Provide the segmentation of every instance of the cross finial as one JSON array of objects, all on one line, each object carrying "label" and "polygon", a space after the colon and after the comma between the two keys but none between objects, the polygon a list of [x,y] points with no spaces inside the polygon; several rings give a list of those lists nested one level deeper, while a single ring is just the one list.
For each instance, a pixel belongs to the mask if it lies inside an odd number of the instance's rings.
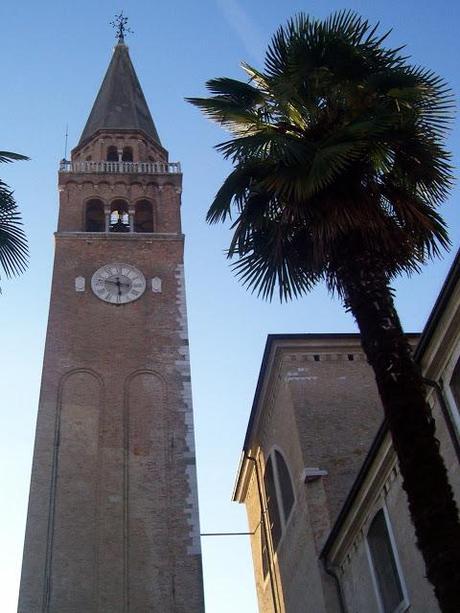
[{"label": "cross finial", "polygon": [[110,22],[112,26],[116,31],[116,36],[118,39],[118,43],[124,43],[124,35],[127,33],[133,33],[133,31],[127,26],[128,18],[123,15],[123,11],[121,11],[119,15],[116,15],[114,20]]}]

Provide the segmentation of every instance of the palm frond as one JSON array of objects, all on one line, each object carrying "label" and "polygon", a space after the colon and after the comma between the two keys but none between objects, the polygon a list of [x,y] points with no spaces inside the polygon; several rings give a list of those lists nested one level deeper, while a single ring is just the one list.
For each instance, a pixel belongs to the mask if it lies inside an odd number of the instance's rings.
[{"label": "palm frond", "polygon": [[21,217],[14,199],[12,192],[4,182],[0,181],[0,266],[4,269],[7,278],[21,273],[26,269],[28,260],[28,250],[26,238],[22,226]]},{"label": "palm frond", "polygon": [[0,163],[9,163],[13,161],[19,161],[23,160],[26,161],[30,159],[26,156],[17,153],[6,151],[0,151]]},{"label": "palm frond", "polygon": [[208,223],[216,223],[220,221],[224,222],[228,218],[232,218],[232,205],[235,203],[244,203],[245,196],[258,173],[259,164],[253,162],[245,165],[238,166],[225,180],[215,197],[208,211],[206,218]]},{"label": "palm frond", "polygon": [[205,85],[210,93],[247,108],[252,108],[265,102],[265,97],[261,91],[256,87],[238,80],[229,78],[218,78],[209,80]]},{"label": "palm frond", "polygon": [[300,13],[276,31],[267,49],[263,71],[242,63],[250,83],[221,78],[207,82],[210,97],[188,99],[212,119],[230,130],[232,137],[216,146],[218,151],[236,166],[214,198],[206,219],[211,223],[232,219],[232,236],[228,256],[236,259],[235,272],[252,290],[271,300],[277,287],[283,300],[299,295],[323,277],[331,289],[338,289],[336,273],[342,259],[364,249],[390,279],[401,272],[413,273],[427,260],[449,246],[447,232],[437,207],[446,200],[453,181],[451,159],[442,142],[453,118],[453,95],[444,80],[430,70],[411,65],[401,47],[392,48],[387,43],[389,34],[352,11],[338,11],[322,22]]},{"label": "palm frond", "polygon": [[309,267],[308,262],[312,262],[308,252],[312,253],[314,248],[313,244],[308,244],[302,232],[301,241],[299,235],[292,231],[287,235],[284,228],[274,221],[253,231],[247,243],[244,251],[238,252],[239,258],[232,266],[237,276],[243,284],[263,298],[271,302],[277,287],[281,301],[295,298],[308,291],[320,280],[322,274]]},{"label": "palm frond", "polygon": [[269,81],[265,75],[252,66],[245,62],[241,62],[242,69],[246,72],[249,77],[251,82],[261,91],[265,93],[270,89],[270,85]]},{"label": "palm frond", "polygon": [[304,163],[307,155],[310,159],[314,153],[314,149],[308,153],[308,144],[297,137],[280,130],[279,128],[267,126],[262,128],[250,135],[235,138],[229,141],[223,142],[216,146],[217,150],[223,154],[224,158],[231,159],[234,163],[250,159],[268,160],[295,164]]},{"label": "palm frond", "polygon": [[237,133],[244,132],[250,132],[258,127],[260,118],[255,112],[241,107],[235,102],[224,97],[216,97],[214,98],[187,98],[186,100],[203,111],[203,113],[213,120]]}]

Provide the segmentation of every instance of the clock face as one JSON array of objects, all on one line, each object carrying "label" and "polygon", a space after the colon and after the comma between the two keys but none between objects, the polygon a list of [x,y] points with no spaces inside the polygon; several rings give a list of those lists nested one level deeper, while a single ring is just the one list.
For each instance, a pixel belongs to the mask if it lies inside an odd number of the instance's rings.
[{"label": "clock face", "polygon": [[144,293],[146,286],[146,282],[145,278],[141,272],[132,265],[121,263],[112,263],[99,268],[93,275],[91,281],[91,287],[96,296],[102,300],[114,304],[119,305],[134,301]]}]

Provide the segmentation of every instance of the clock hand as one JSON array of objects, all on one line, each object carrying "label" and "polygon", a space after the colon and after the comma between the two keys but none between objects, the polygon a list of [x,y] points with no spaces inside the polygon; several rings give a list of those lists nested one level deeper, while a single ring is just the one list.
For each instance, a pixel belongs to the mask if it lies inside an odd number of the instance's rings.
[{"label": "clock hand", "polygon": [[122,287],[128,287],[131,285],[128,283],[124,283],[120,281],[119,277],[117,277],[116,286],[117,284],[118,288]]},{"label": "clock hand", "polygon": [[107,280],[102,279],[104,282],[105,283],[113,284],[119,286],[128,287],[131,285],[128,283],[121,283],[118,278],[117,281]]}]

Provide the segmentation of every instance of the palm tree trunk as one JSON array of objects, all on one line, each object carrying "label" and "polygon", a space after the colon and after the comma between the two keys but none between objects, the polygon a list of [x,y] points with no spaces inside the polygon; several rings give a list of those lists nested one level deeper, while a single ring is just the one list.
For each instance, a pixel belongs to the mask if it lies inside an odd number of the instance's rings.
[{"label": "palm tree trunk", "polygon": [[350,266],[346,264],[339,268],[337,276],[345,297],[345,305],[353,314],[360,328],[362,345],[368,360],[374,371],[386,418],[399,462],[404,488],[407,493],[410,513],[415,529],[417,544],[424,558],[428,580],[433,584],[441,610],[445,613],[460,613],[460,527],[457,509],[435,433],[435,423],[426,400],[426,392],[419,367],[413,360],[411,350],[394,307],[392,291],[384,274],[364,257]]}]

